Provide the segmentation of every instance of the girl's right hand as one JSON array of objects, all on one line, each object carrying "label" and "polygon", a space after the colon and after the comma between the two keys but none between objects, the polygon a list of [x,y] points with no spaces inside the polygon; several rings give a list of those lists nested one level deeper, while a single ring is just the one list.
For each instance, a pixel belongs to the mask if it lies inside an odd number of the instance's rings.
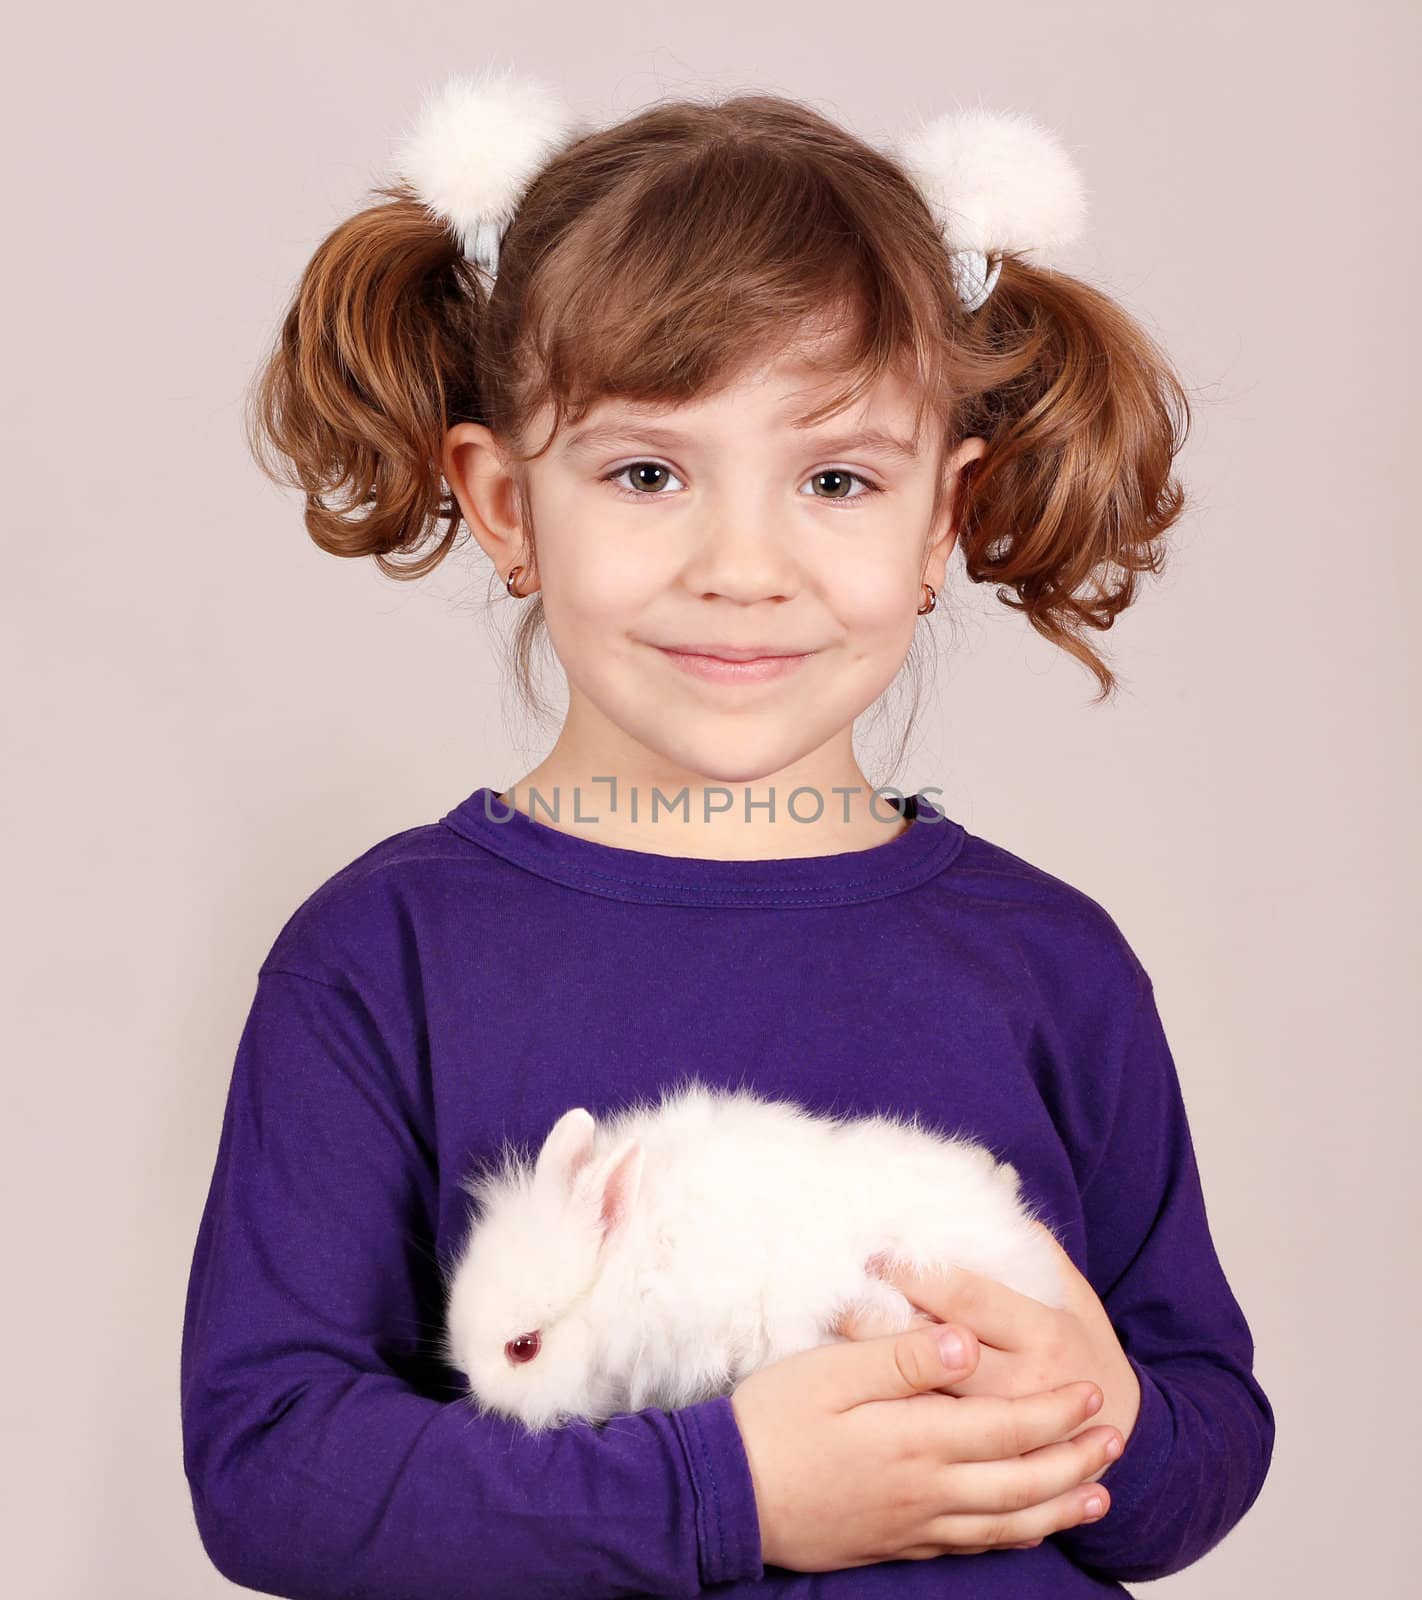
[{"label": "girl's right hand", "polygon": [[[954,1324],[968,1355],[949,1369],[939,1354],[938,1337],[949,1328],[935,1321],[886,1337],[817,1346],[749,1374],[731,1394],[757,1497],[763,1561],[792,1570],[824,1571],[888,1561],[1031,1547],[1055,1532],[1097,1519],[1109,1507],[1109,1490],[1085,1481],[1111,1464],[1106,1445],[1122,1437],[1113,1426],[1075,1433],[1102,1401],[1100,1388],[1086,1381],[1019,1397],[953,1396],[933,1392],[970,1375],[978,1363],[978,1342],[972,1331]],[[1095,1496],[1102,1506],[1093,1516],[1085,1504]]]}]

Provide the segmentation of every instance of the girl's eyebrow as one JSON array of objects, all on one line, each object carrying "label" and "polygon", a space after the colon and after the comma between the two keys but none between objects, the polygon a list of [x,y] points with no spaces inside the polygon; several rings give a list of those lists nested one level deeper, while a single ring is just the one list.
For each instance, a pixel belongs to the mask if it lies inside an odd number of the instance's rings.
[{"label": "girl's eyebrow", "polygon": [[[679,431],[629,419],[622,422],[596,424],[573,430],[563,446],[563,454],[587,454],[618,442],[638,440],[663,448],[674,449],[693,443],[693,436]],[[905,462],[918,460],[918,453],[909,442],[882,429],[864,428],[847,433],[811,438],[808,442],[828,456],[868,448]]]}]

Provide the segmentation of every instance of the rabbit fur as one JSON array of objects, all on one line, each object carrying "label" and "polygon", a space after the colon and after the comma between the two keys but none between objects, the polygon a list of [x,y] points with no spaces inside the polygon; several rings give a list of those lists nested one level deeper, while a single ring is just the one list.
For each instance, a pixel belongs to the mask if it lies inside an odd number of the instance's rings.
[{"label": "rabbit fur", "polygon": [[1019,1191],[1019,1173],[981,1144],[890,1116],[830,1117],[791,1102],[684,1078],[654,1105],[643,1100],[598,1120],[580,1106],[558,1117],[532,1166],[506,1147],[501,1159],[461,1181],[478,1206],[455,1264],[447,1276],[443,1356],[466,1377],[477,1408],[511,1417],[535,1432],[579,1417],[593,1422],[651,1406],[673,1409],[729,1392],[748,1373],[797,1351],[843,1340],[833,1325],[849,1307],[867,1310],[887,1332],[910,1327],[915,1307],[871,1269],[871,1256],[918,1271],[960,1265],[1053,1306],[1062,1302],[1056,1249]]}]

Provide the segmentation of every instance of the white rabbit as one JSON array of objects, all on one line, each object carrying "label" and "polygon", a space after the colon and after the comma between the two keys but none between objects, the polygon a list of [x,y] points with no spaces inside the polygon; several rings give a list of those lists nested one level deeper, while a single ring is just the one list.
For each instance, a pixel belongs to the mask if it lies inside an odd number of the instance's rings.
[{"label": "white rabbit", "polygon": [[585,1108],[570,1109],[554,1123],[532,1168],[511,1151],[462,1185],[481,1204],[449,1277],[443,1356],[467,1377],[477,1406],[520,1420],[533,1432],[576,1417],[595,1421],[651,1406],[672,1409],[731,1392],[744,1375],[794,1352],[843,1340],[832,1329],[842,1311],[863,1305],[888,1332],[910,1327],[914,1306],[868,1267],[872,1255],[919,1270],[961,1265],[1053,1306],[1062,1303],[1055,1247],[1019,1194],[1018,1172],[978,1143],[884,1115],[837,1119],[782,1101],[684,1079],[655,1106],[642,1101],[596,1122]]}]

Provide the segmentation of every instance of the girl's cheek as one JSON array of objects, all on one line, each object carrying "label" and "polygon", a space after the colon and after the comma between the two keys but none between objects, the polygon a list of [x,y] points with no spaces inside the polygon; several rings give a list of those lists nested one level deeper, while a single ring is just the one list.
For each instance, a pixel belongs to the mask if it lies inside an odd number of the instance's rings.
[{"label": "girl's cheek", "polygon": [[568,616],[592,624],[617,624],[639,614],[649,600],[662,593],[675,575],[662,572],[643,546],[634,546],[628,541],[601,538],[593,531],[578,540],[556,541],[548,551],[544,570],[557,574],[556,582]]},{"label": "girl's cheek", "polygon": [[893,637],[903,630],[905,615],[913,617],[923,595],[917,581],[918,567],[908,564],[855,561],[825,570],[823,583],[837,613],[848,627],[869,636]]}]

